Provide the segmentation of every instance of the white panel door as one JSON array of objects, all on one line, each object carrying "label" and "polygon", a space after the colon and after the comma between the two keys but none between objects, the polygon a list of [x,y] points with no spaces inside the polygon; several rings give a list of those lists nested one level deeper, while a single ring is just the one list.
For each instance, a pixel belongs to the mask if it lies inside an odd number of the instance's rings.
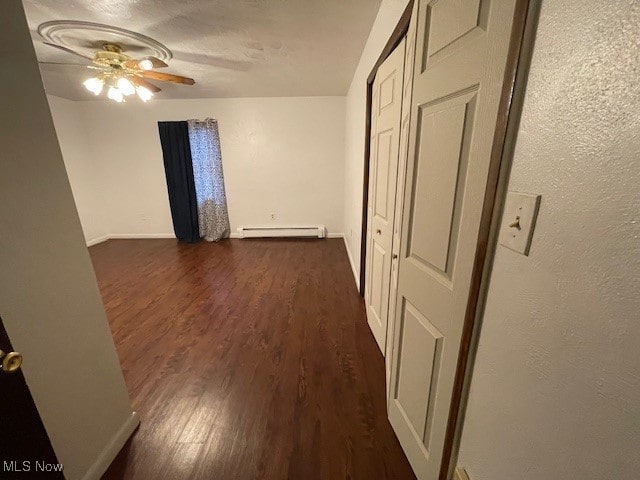
[{"label": "white panel door", "polygon": [[379,347],[384,355],[387,335],[390,278],[392,258],[393,229],[396,197],[396,187],[399,157],[400,127],[402,100],[405,41],[404,39],[379,67],[373,84],[369,188],[368,209],[367,249],[365,302],[368,322]]},{"label": "white panel door", "polygon": [[516,0],[417,0],[412,21],[417,22],[417,38],[414,63],[408,158],[404,191],[397,294],[389,393],[389,417],[418,479],[438,480],[463,326],[468,302],[482,210]]},{"label": "white panel door", "polygon": [[404,75],[402,91],[402,104],[400,134],[399,160],[396,187],[396,200],[393,229],[391,278],[390,287],[385,361],[386,387],[387,399],[388,399],[391,374],[391,363],[393,347],[393,336],[395,321],[395,307],[397,296],[398,266],[402,221],[402,214],[404,199],[404,189],[409,143],[412,86],[413,82],[413,70],[416,40],[416,18],[412,17],[409,26],[406,38],[404,68]]}]

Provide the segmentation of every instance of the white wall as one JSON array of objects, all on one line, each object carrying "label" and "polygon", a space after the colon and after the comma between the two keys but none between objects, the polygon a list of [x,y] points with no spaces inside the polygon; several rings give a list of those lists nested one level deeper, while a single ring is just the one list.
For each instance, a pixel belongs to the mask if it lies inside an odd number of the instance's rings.
[{"label": "white wall", "polygon": [[[198,100],[156,100],[143,104],[134,101],[124,104],[102,101],[72,102],[82,118],[89,151],[86,169],[97,164],[102,168],[96,170],[105,192],[103,198],[104,212],[96,206],[96,214],[104,216],[104,227],[110,235],[160,235],[173,233],[157,126],[158,121],[213,117],[219,124],[226,187],[232,232],[240,225],[265,225],[325,224],[329,233],[343,234],[344,97],[290,97],[284,98],[202,99]],[[54,98],[52,105],[56,121],[65,120],[64,112],[58,111],[62,102]],[[66,144],[70,136],[62,134],[61,139],[65,155],[77,148]],[[75,162],[70,158],[67,162],[75,193]],[[88,238],[94,228],[82,218]],[[58,129],[65,132],[78,125],[67,126]],[[276,214],[275,221],[270,218],[271,212]],[[75,200],[83,204],[78,193]],[[82,205],[81,211],[90,207]]]},{"label": "white wall", "polygon": [[[19,1],[4,2],[0,23],[0,56],[11,68],[0,68],[0,89],[2,93],[2,107],[0,111],[0,147],[3,153],[0,169],[0,314],[14,348],[24,355],[23,373],[59,461],[64,465],[65,476],[68,480],[97,479],[137,424],[137,418],[132,415],[129,399],[91,263],[86,247],[41,80],[30,34]],[[10,441],[23,432],[2,431],[4,442]],[[12,412],[13,405],[3,405],[2,417]]]},{"label": "white wall", "polygon": [[344,165],[344,225],[345,241],[356,279],[356,283],[359,284],[363,186],[366,108],[366,81],[406,7],[408,0],[382,0],[381,5],[351,83],[346,99],[346,119]]},{"label": "white wall", "polygon": [[580,480],[636,480],[640,471],[640,274],[640,117],[639,48],[640,3],[621,0],[603,3],[597,0],[578,2],[548,0],[543,3],[509,189],[542,194],[542,203],[529,258],[501,247],[497,249],[470,392],[458,464],[466,467],[472,480]]},{"label": "white wall", "polygon": [[57,97],[47,95],[65,165],[72,189],[75,202],[81,220],[86,242],[105,237],[109,231],[105,215],[106,186],[103,180],[105,172],[104,164],[98,156],[91,154],[91,147],[88,140],[88,132],[84,110],[80,108],[78,103]]}]

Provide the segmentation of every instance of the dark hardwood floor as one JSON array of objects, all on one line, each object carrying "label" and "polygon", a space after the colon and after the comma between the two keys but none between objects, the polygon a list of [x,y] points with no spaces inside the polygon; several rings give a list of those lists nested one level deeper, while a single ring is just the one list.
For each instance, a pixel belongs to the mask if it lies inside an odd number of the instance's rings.
[{"label": "dark hardwood floor", "polygon": [[218,243],[180,244],[173,240],[114,240],[89,248],[133,405],[141,417],[141,427],[117,457],[103,479],[172,479],[205,480],[283,479],[302,480],[323,479],[402,480],[415,478],[386,417],[383,359],[366,323],[364,305],[357,292],[342,239],[317,240],[229,240]]}]

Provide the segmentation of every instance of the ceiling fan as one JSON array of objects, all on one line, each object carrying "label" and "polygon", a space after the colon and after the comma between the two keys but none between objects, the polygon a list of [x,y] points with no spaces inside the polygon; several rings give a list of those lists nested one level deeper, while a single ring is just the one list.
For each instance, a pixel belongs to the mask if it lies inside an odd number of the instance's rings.
[{"label": "ceiling fan", "polygon": [[43,41],[44,44],[81,57],[92,62],[85,67],[97,71],[96,76],[90,78],[83,82],[84,87],[94,94],[98,95],[107,87],[107,98],[117,102],[123,102],[127,96],[137,94],[142,101],[147,102],[156,93],[162,90],[158,87],[147,79],[189,85],[196,84],[192,78],[166,73],[154,71],[154,69],[168,67],[165,62],[153,56],[148,56],[137,59],[123,53],[121,46],[114,43],[104,43],[101,50],[95,52],[93,57],[84,54],[67,47]]}]

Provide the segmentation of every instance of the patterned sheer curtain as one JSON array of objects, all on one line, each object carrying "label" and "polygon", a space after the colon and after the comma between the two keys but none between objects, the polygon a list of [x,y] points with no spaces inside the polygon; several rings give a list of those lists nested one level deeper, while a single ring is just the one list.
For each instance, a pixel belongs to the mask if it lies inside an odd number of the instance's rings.
[{"label": "patterned sheer curtain", "polygon": [[229,236],[230,230],[223,173],[220,144],[217,121],[213,119],[202,120],[188,120],[188,127],[196,194],[200,236],[208,241],[216,241]]}]

